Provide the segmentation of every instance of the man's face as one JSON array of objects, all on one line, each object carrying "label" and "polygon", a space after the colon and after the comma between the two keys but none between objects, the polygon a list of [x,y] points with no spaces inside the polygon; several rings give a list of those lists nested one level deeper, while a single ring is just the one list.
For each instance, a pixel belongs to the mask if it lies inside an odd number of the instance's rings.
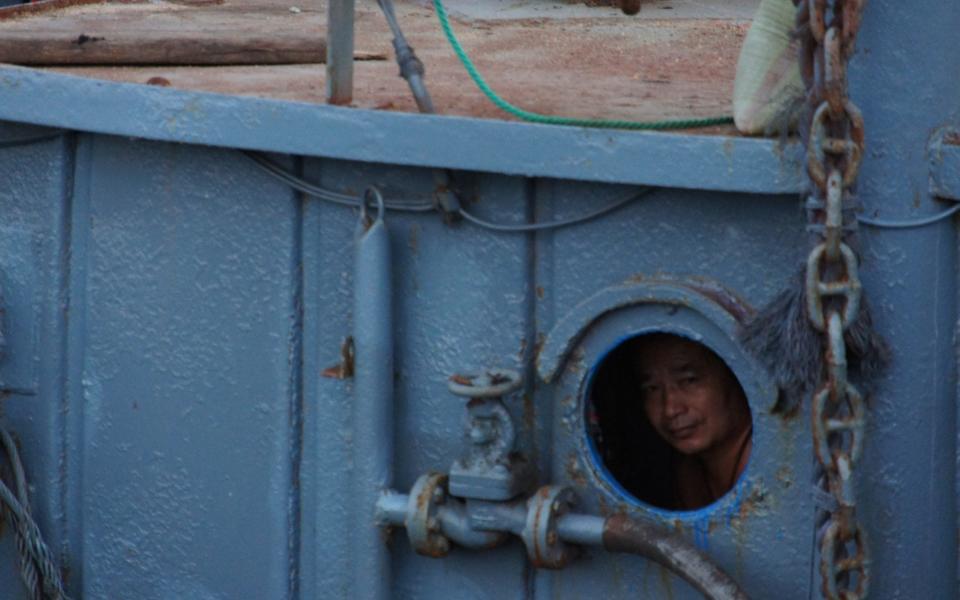
[{"label": "man's face", "polygon": [[713,449],[738,436],[750,422],[749,408],[741,388],[727,367],[711,352],[701,345],[677,336],[657,334],[643,338],[635,360],[645,412],[652,426],[663,439],[679,452],[688,455],[698,454]]}]

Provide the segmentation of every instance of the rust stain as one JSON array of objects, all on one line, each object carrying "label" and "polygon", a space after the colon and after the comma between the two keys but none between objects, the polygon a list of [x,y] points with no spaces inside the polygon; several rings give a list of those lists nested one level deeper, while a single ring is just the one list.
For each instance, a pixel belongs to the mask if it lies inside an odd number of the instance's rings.
[{"label": "rust stain", "polygon": [[758,485],[752,488],[747,496],[740,504],[738,512],[731,521],[731,524],[735,530],[740,529],[742,530],[750,516],[754,514],[759,514],[765,511],[769,507],[768,498],[766,492]]},{"label": "rust stain", "polygon": [[701,294],[720,305],[723,309],[730,313],[737,321],[742,323],[756,312],[754,308],[733,292],[716,282],[698,276],[693,282],[687,282],[685,286],[692,290]]},{"label": "rust stain", "polygon": [[[536,501],[536,508],[534,524],[538,529],[541,522],[541,515],[543,510],[547,505],[546,499],[549,497],[549,490],[546,486],[539,489],[536,495],[539,497]],[[542,558],[542,550],[539,545],[539,531],[534,531],[532,538],[534,541],[534,552],[533,563],[539,567],[543,565]]]},{"label": "rust stain", "polygon": [[609,517],[619,512],[612,507],[611,507],[605,497],[602,496],[598,498],[599,511],[602,517]]},{"label": "rust stain", "polygon": [[569,481],[573,482],[575,486],[582,488],[587,487],[588,482],[585,474],[581,466],[576,452],[571,452],[565,464],[565,470]]},{"label": "rust stain", "polygon": [[532,394],[523,394],[522,400],[523,404],[523,423],[527,431],[532,431],[535,426],[535,403]]},{"label": "rust stain", "polygon": [[944,143],[950,145],[960,145],[960,132],[949,132],[944,138]]},{"label": "rust stain", "polygon": [[448,380],[459,385],[469,386],[473,384],[473,379],[469,377],[463,375],[457,374],[453,374]]},{"label": "rust stain", "polygon": [[167,87],[171,86],[171,82],[166,78],[158,76],[150,77],[146,82],[147,85],[151,85],[158,86]]},{"label": "rust stain", "polygon": [[340,351],[341,355],[341,361],[337,364],[326,368],[321,371],[321,375],[326,378],[343,379],[351,378],[354,374],[354,369],[355,365],[354,360],[354,344],[352,336],[348,336],[344,340],[341,345]]},{"label": "rust stain", "polygon": [[574,375],[582,372],[585,370],[584,357],[585,353],[582,347],[578,346],[571,351],[566,363],[566,372]]},{"label": "rust stain", "polygon": [[543,287],[541,286],[536,286],[536,294],[537,298],[541,300],[544,298],[545,292]]},{"label": "rust stain", "polygon": [[518,354],[518,358],[523,361],[526,351],[528,345],[526,337],[522,337],[520,341],[520,348]]},{"label": "rust stain", "polygon": [[545,342],[546,336],[543,332],[538,332],[534,345],[533,352],[534,360],[539,362],[539,356]]}]

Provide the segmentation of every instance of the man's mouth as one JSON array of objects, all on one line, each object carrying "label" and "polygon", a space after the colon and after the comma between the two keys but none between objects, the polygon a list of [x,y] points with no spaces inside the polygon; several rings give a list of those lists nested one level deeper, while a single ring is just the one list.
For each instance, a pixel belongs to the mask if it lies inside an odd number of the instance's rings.
[{"label": "man's mouth", "polygon": [[691,437],[696,431],[700,423],[695,422],[693,423],[685,424],[678,426],[668,428],[668,432],[673,439],[682,440]]}]

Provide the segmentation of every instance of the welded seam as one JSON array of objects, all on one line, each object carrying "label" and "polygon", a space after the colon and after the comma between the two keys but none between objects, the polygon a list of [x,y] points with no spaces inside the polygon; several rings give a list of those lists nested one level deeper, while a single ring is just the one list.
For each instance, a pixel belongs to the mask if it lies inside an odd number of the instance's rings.
[{"label": "welded seam", "polygon": [[[294,192],[295,215],[293,231],[293,250],[291,264],[292,294],[292,308],[293,319],[289,336],[289,413],[289,471],[290,479],[288,483],[288,599],[297,600],[300,596],[302,497],[300,476],[303,456],[304,374],[303,331],[304,307],[303,238],[305,197],[300,192]],[[303,158],[296,158],[295,171],[302,176],[303,172]]]}]

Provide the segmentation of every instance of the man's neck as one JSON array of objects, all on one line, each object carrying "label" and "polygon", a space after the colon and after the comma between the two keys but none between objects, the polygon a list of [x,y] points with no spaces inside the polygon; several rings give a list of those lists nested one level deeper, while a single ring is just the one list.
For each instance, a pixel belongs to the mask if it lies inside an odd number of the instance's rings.
[{"label": "man's neck", "polygon": [[738,433],[730,437],[723,443],[701,454],[697,457],[703,465],[710,493],[716,498],[730,489],[745,467],[748,461],[752,444],[751,436],[752,428],[748,422],[740,428]]}]

